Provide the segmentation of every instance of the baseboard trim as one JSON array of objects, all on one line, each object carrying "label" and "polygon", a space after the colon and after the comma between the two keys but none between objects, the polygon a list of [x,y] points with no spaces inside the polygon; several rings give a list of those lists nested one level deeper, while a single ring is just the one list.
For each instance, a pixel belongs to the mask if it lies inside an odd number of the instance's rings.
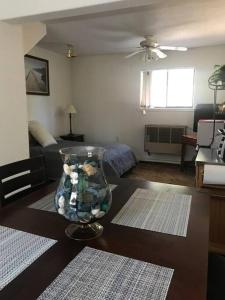
[{"label": "baseboard trim", "polygon": [[141,160],[145,161],[161,163],[175,164],[180,165],[181,161],[181,156],[179,155],[166,154],[160,153],[152,153],[147,156],[145,155],[141,157]]},{"label": "baseboard trim", "polygon": [[180,166],[180,162],[175,161],[163,160],[141,160],[138,162],[150,163],[154,163],[169,164],[176,165]]}]

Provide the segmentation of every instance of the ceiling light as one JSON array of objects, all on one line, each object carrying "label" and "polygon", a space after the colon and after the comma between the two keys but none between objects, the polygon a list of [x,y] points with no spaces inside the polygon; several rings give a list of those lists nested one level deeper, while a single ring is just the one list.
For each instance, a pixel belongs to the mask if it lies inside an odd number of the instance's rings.
[{"label": "ceiling light", "polygon": [[69,44],[67,44],[68,49],[67,50],[66,57],[68,58],[72,58],[77,57],[77,56],[74,49],[73,45]]}]

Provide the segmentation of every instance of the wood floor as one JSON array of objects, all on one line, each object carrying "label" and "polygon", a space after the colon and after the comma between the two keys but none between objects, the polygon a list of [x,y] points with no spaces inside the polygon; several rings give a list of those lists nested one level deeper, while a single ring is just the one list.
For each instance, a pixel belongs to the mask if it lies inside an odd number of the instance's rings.
[{"label": "wood floor", "polygon": [[180,169],[179,165],[168,164],[162,163],[149,163],[139,162],[138,165],[127,174],[126,173],[125,177],[130,178],[141,179],[151,181],[166,183],[178,185],[181,185],[193,187],[195,186],[195,174],[194,169],[190,168],[187,168],[183,173]]}]

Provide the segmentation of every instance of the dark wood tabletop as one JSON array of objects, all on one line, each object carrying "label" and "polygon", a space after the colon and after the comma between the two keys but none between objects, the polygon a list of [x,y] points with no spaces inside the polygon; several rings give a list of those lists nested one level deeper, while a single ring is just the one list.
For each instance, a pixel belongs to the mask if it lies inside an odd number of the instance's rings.
[{"label": "dark wood tabletop", "polygon": [[[80,242],[67,238],[64,231],[69,222],[56,213],[29,208],[27,206],[56,189],[56,183],[43,187],[39,190],[16,202],[11,204],[0,210],[0,225],[6,226],[57,240],[58,242],[54,245],[4,288],[0,293],[0,299],[9,300],[28,300],[36,299],[48,286],[66,266],[85,246],[89,246],[98,249],[160,265],[174,269],[174,273],[172,279],[167,298],[169,300],[206,300],[207,278],[208,246],[209,222],[209,197],[204,193],[200,193],[191,188],[166,184],[149,182],[141,180],[121,179],[115,179],[110,182],[119,185],[113,192],[113,202],[112,207],[107,215],[99,222],[105,227],[102,236],[97,239],[86,242]],[[192,199],[190,215],[187,234],[187,238],[119,225],[109,223],[137,188],[146,188],[158,191],[169,191],[192,195]]]}]

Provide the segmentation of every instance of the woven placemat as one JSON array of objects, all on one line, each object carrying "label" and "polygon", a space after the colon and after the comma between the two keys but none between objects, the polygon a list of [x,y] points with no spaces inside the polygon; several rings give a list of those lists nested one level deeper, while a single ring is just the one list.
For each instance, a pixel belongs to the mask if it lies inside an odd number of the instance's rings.
[{"label": "woven placemat", "polygon": [[158,192],[148,189],[142,189],[138,188],[111,222],[115,224],[128,226],[143,229],[180,236],[186,236],[190,211],[192,195],[177,194],[169,192]]},{"label": "woven placemat", "polygon": [[43,197],[39,200],[28,206],[30,208],[41,210],[52,212],[56,212],[55,205],[54,207],[54,202],[55,192],[53,192]]},{"label": "woven placemat", "polygon": [[[45,196],[39,200],[28,206],[30,208],[42,210],[52,212],[56,212],[56,210],[54,204],[54,200],[55,192],[54,192]],[[117,186],[118,185],[110,184],[109,185],[112,192]]]},{"label": "woven placemat", "polygon": [[51,239],[28,233],[6,227],[0,225],[0,291],[10,282],[16,277],[30,265],[54,244],[57,242]]},{"label": "woven placemat", "polygon": [[114,254],[88,247],[85,247],[67,266],[42,294],[39,296],[38,300],[95,300],[123,300],[127,299],[144,300],[162,300],[166,299],[167,294],[173,273],[173,269],[168,268]]}]

